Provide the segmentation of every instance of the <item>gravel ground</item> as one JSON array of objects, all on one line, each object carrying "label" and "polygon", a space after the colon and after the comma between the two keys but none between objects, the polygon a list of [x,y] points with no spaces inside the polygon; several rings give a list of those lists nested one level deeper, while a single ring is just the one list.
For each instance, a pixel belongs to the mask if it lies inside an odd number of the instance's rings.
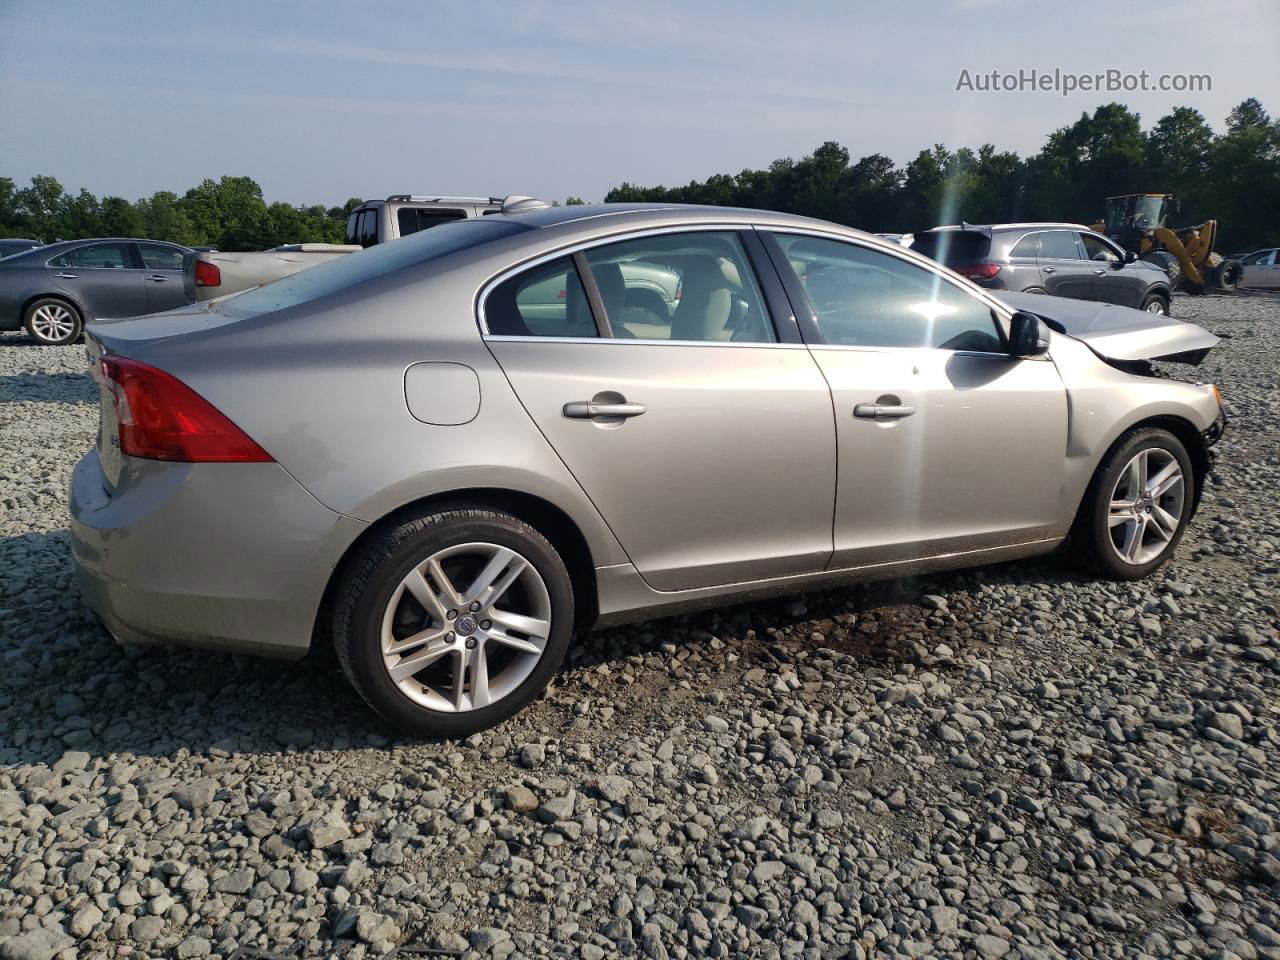
[{"label": "gravel ground", "polygon": [[1175,563],[1140,585],[1093,581],[1053,558],[736,608],[597,634],[576,650],[550,694],[504,727],[456,744],[403,742],[373,720],[322,650],[293,666],[201,652],[117,647],[80,607],[71,582],[65,531],[65,491],[72,466],[93,438],[96,407],[79,348],[37,348],[17,335],[0,338],[0,958],[228,956],[240,945],[319,956],[379,957],[402,943],[432,946],[431,955],[613,957],[1155,957],[1280,958],[1280,655],[1278,598],[1280,444],[1280,298],[1256,295],[1177,300],[1175,312],[1230,336],[1196,374],[1220,382],[1234,413],[1211,489]]}]

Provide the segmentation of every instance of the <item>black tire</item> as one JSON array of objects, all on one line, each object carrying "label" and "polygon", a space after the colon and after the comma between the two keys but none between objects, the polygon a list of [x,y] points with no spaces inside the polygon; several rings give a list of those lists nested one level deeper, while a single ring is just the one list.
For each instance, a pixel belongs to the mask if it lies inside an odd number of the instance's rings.
[{"label": "black tire", "polygon": [[[1162,293],[1151,293],[1146,296],[1142,302],[1140,309],[1146,312],[1160,313],[1167,316],[1171,315],[1170,299]],[[1157,311],[1152,308],[1158,304],[1161,309]]]},{"label": "black tire", "polygon": [[[427,737],[462,738],[503,722],[541,695],[562,663],[570,642],[574,623],[574,598],[571,578],[560,555],[543,535],[519,518],[491,509],[459,505],[441,508],[392,526],[347,563],[335,600],[332,625],[334,647],[345,674],[360,695],[377,714],[406,733]],[[550,630],[535,668],[511,692],[487,706],[459,712],[432,709],[410,698],[392,679],[382,660],[382,618],[402,580],[413,568],[446,547],[476,542],[497,545],[514,551],[529,562],[546,587],[550,603]]]},{"label": "black tire", "polygon": [[[23,325],[29,337],[41,345],[56,346],[70,344],[78,340],[83,333],[83,318],[77,307],[65,299],[54,297],[43,297],[32,302],[27,308],[23,317]],[[61,321],[65,316],[69,329]],[[54,332],[65,329],[65,333]]]},{"label": "black tire", "polygon": [[1224,260],[1214,267],[1210,275],[1210,283],[1214,289],[1222,291],[1233,291],[1238,290],[1242,274],[1242,266],[1238,260]]},{"label": "black tire", "polygon": [[669,325],[671,320],[670,315],[661,312],[646,304],[634,304],[625,306],[619,319],[623,323],[637,323],[647,325]]},{"label": "black tire", "polygon": [[1047,295],[1047,291],[1043,288],[1039,287],[1029,287],[1022,291],[1023,292],[1028,294],[1043,295]]},{"label": "black tire", "polygon": [[[1071,534],[1071,546],[1077,560],[1090,569],[1112,579],[1126,581],[1142,579],[1167,562],[1174,554],[1185,531],[1193,510],[1196,478],[1188,452],[1182,442],[1170,432],[1159,428],[1148,427],[1133,429],[1118,440],[1100,463],[1082,501]],[[1143,563],[1130,563],[1121,558],[1112,537],[1110,518],[1111,495],[1127,465],[1143,450],[1158,449],[1172,456],[1181,468],[1183,483],[1176,530],[1159,554]]]},{"label": "black tire", "polygon": [[1164,270],[1169,279],[1171,289],[1178,289],[1182,276],[1182,267],[1176,256],[1165,250],[1152,250],[1142,256],[1141,259]]}]

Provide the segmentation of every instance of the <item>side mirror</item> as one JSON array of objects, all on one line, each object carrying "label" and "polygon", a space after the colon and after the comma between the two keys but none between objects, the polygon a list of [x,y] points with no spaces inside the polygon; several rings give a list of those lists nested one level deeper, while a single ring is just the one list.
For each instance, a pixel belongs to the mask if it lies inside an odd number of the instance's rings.
[{"label": "side mirror", "polygon": [[1012,314],[1008,350],[1012,356],[1020,358],[1031,358],[1045,355],[1049,349],[1048,332],[1043,323],[1036,315],[1020,311]]},{"label": "side mirror", "polygon": [[1139,258],[1133,250],[1126,250],[1124,256],[1124,261],[1126,264],[1133,263]]}]

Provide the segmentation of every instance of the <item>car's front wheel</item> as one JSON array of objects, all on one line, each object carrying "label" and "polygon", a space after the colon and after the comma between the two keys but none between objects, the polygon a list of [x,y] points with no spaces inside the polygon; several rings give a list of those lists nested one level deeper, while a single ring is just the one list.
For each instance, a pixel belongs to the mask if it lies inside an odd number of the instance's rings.
[{"label": "car's front wheel", "polygon": [[1158,315],[1166,316],[1170,314],[1169,302],[1162,294],[1154,293],[1147,296],[1143,301],[1141,307],[1143,311]]},{"label": "car's front wheel", "polygon": [[48,297],[39,299],[30,304],[24,316],[24,326],[29,336],[41,345],[63,345],[72,343],[80,337],[82,330],[82,318],[75,306],[59,298]]},{"label": "car's front wheel", "polygon": [[1186,448],[1176,436],[1160,428],[1138,428],[1121,438],[1099,465],[1082,504],[1071,538],[1079,560],[1113,579],[1134,580],[1147,576],[1171,558],[1191,517],[1196,480]]},{"label": "car's front wheel", "polygon": [[334,608],[333,635],[338,657],[353,686],[376,712],[403,730],[420,736],[464,737],[504,721],[536,698],[546,687],[562,661],[573,630],[574,602],[571,578],[558,552],[542,534],[513,515],[477,507],[458,507],[434,512],[397,524],[350,562]]}]

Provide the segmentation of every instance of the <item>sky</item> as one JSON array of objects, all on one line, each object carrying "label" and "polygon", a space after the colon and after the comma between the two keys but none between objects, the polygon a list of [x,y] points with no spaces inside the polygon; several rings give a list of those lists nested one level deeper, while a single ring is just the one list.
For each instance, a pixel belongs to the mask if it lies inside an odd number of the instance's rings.
[{"label": "sky", "polygon": [[[0,0],[0,173],[25,185],[34,174],[52,174],[66,187],[136,199],[160,189],[184,191],[205,177],[246,174],[261,184],[268,201],[332,204],[401,192],[599,199],[620,182],[670,185],[805,155],[828,139],[843,143],[855,157],[882,152],[902,164],[933,143],[1036,152],[1048,133],[1107,101],[1125,102],[1150,125],[1176,105],[1194,106],[1219,130],[1230,108],[1251,95],[1280,116],[1280,1],[1039,3],[998,0],[720,2],[528,0],[520,3],[352,2],[269,0],[208,3]],[[1106,71],[1209,74],[1208,92],[981,92],[956,89],[962,75],[1056,69],[1078,75]]]}]

